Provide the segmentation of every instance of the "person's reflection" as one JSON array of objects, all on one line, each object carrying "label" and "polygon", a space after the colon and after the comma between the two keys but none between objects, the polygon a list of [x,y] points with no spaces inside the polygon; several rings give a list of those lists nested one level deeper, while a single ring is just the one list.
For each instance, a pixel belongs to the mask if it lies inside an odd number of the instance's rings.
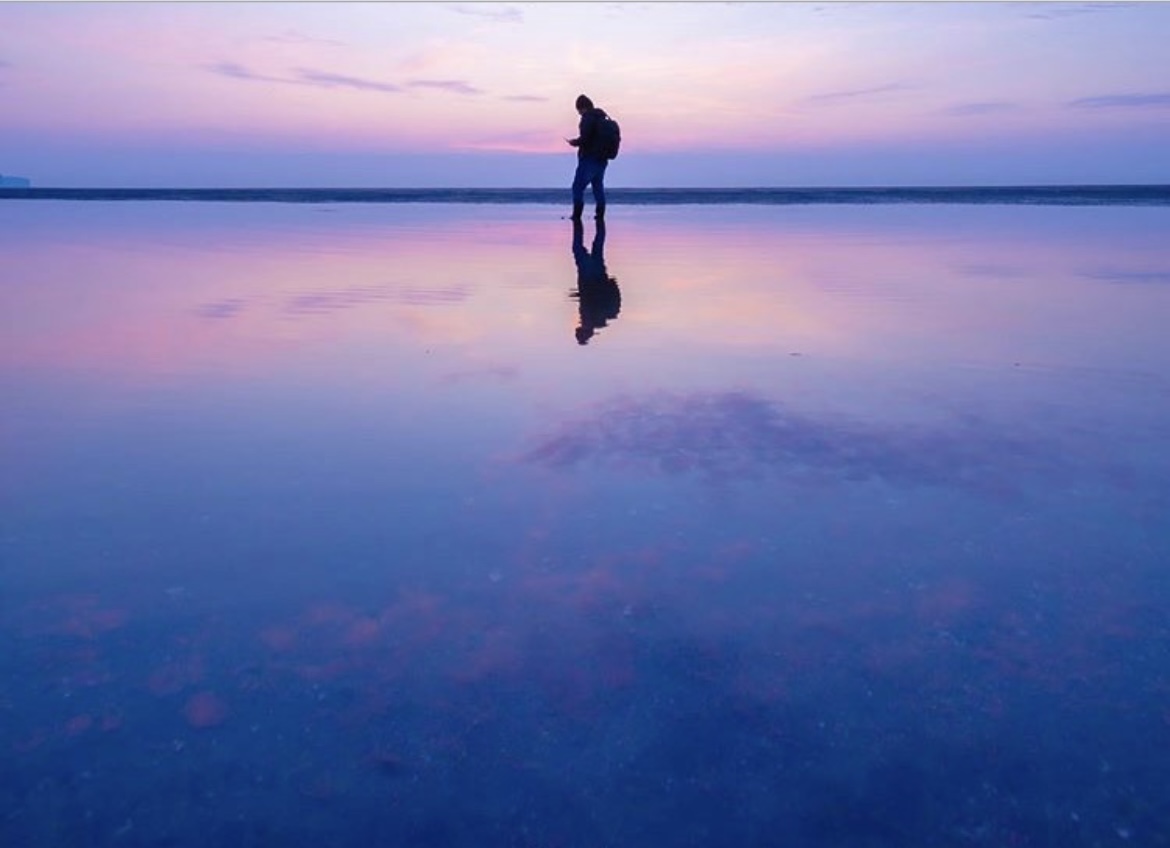
[{"label": "person's reflection", "polygon": [[577,290],[569,295],[578,300],[580,322],[575,331],[576,340],[581,345],[585,345],[598,329],[606,326],[608,321],[616,319],[620,311],[621,297],[617,281],[607,273],[604,257],[604,245],[606,233],[604,220],[598,220],[591,251],[587,251],[584,246],[584,228],[582,222],[574,220],[572,250],[577,269]]}]

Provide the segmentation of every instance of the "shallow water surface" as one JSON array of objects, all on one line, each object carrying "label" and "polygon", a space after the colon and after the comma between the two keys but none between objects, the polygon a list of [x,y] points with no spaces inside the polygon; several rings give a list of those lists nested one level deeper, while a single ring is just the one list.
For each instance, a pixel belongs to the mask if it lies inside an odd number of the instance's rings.
[{"label": "shallow water surface", "polygon": [[589,220],[578,230],[546,205],[320,205],[12,201],[0,206],[0,392],[0,844],[13,846],[476,845],[1082,846],[1165,843],[1170,833],[1170,641],[1166,563],[1170,560],[1170,208],[992,206],[615,206],[604,229]]}]

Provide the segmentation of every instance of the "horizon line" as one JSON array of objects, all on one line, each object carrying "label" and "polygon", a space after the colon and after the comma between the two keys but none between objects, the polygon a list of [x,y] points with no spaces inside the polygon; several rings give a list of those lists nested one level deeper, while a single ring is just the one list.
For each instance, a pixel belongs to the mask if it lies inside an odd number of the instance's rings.
[{"label": "horizon line", "polygon": [[[1123,189],[1145,188],[1170,189],[1170,182],[1060,182],[1038,183],[978,183],[853,185],[845,184],[799,185],[606,186],[607,193],[671,192],[747,192],[758,191],[781,192],[830,191],[870,192],[875,191],[1035,190],[1058,189]],[[0,192],[10,193],[69,192],[180,192],[189,193],[228,192],[450,192],[488,193],[513,192],[568,192],[568,186],[429,186],[423,185],[401,186],[307,186],[293,185],[271,186],[185,186],[181,185],[151,186],[107,185],[103,186],[43,185],[0,186]]]}]

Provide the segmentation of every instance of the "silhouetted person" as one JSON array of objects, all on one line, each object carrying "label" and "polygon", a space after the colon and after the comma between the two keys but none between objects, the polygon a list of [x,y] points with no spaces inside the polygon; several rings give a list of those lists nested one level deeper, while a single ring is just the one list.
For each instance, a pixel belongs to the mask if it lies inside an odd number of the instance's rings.
[{"label": "silhouetted person", "polygon": [[606,204],[604,177],[608,161],[602,136],[602,122],[606,116],[604,110],[595,107],[590,98],[582,94],[577,97],[575,105],[580,118],[578,137],[565,140],[578,149],[578,162],[572,186],[573,213],[571,217],[573,221],[580,221],[584,206],[584,189],[591,185],[596,208],[596,218],[604,218]]},{"label": "silhouetted person", "polygon": [[608,321],[616,319],[620,311],[621,297],[617,281],[607,273],[604,257],[605,225],[603,220],[598,220],[596,234],[589,252],[584,247],[584,226],[578,219],[573,222],[573,236],[572,251],[577,269],[577,290],[569,296],[578,300],[580,322],[575,331],[576,341],[584,346],[599,328],[605,327]]}]

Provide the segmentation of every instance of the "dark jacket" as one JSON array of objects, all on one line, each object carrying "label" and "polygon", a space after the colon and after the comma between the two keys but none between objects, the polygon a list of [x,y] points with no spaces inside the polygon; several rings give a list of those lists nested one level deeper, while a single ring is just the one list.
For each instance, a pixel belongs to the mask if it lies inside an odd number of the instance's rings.
[{"label": "dark jacket", "polygon": [[578,141],[578,157],[596,159],[602,161],[608,161],[605,152],[601,148],[602,141],[601,132],[602,121],[606,117],[606,113],[601,108],[593,108],[586,111],[580,118]]}]

